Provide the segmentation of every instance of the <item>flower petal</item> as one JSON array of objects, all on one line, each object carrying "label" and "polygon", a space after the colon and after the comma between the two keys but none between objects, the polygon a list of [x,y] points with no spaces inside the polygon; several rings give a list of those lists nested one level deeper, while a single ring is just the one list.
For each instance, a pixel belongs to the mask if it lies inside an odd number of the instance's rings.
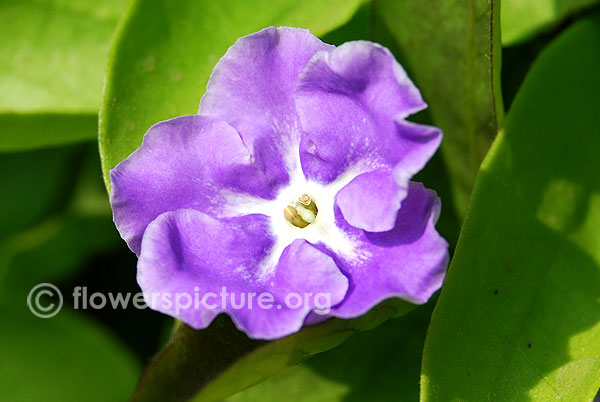
[{"label": "flower petal", "polygon": [[[327,294],[331,303],[330,307],[342,301],[348,288],[348,280],[339,270],[332,258],[320,251],[305,240],[297,239],[288,246],[283,252],[274,276],[273,291],[277,299],[284,300],[291,292],[304,295]],[[315,307],[315,300],[311,298],[305,306],[311,309]]]},{"label": "flower petal", "polygon": [[302,328],[306,318],[311,312],[324,313],[329,313],[331,307],[341,302],[344,298],[348,289],[348,280],[341,272],[332,258],[304,240],[298,239],[291,243],[283,252],[271,279],[267,281],[268,285],[267,292],[273,296],[275,304],[271,309],[256,308],[228,311],[239,329],[244,331],[254,338],[269,339],[276,339],[298,331]]},{"label": "flower petal", "polygon": [[215,214],[226,204],[225,191],[248,193],[260,197],[272,197],[276,192],[276,183],[262,170],[252,163],[252,158],[234,128],[223,122],[206,117],[191,115],[177,118],[159,123],[151,127],[144,137],[143,145],[111,171],[111,202],[115,223],[121,235],[135,253],[139,254],[142,235],[148,224],[163,212],[186,208],[191,208]]},{"label": "flower petal", "polygon": [[407,196],[402,202],[394,228],[387,232],[372,233],[357,229],[348,224],[338,209],[337,214],[338,225],[357,240],[362,258],[358,260],[347,260],[335,258],[337,264],[345,275],[349,277],[351,285],[344,301],[333,309],[331,315],[344,318],[359,316],[386,298],[397,297],[419,304],[425,303],[440,287],[444,279],[448,258],[448,243],[436,232],[435,225],[439,213],[440,205],[435,192],[424,188],[422,184],[411,182]]},{"label": "flower petal", "polygon": [[207,90],[200,103],[199,114],[212,116],[225,121],[235,127],[257,162],[282,183],[287,183],[288,172],[293,170],[298,159],[299,125],[293,98],[294,92],[300,73],[313,55],[318,51],[333,48],[321,41],[305,29],[286,27],[270,27],[239,39],[218,62],[213,71],[207,86]]},{"label": "flower petal", "polygon": [[[305,318],[316,306],[313,298],[295,308],[288,307],[287,295],[294,292],[304,298],[306,294],[323,292],[331,295],[331,304],[337,304],[342,300],[348,287],[348,280],[339,270],[332,259],[303,240],[294,241],[283,253],[276,269],[269,277],[263,278],[260,271],[261,262],[267,258],[273,247],[274,242],[268,231],[268,218],[262,215],[251,215],[228,219],[217,219],[196,210],[188,209],[164,213],[150,224],[144,235],[138,266],[138,282],[143,290],[146,303],[152,308],[180,319],[196,329],[206,328],[215,316],[222,312],[228,313],[239,328],[253,338],[274,339],[298,331],[302,326]],[[271,295],[271,302],[259,304],[260,294]],[[169,295],[171,304],[164,300]]]},{"label": "flower petal", "polygon": [[[371,42],[357,41],[345,43],[331,52],[323,51],[316,54],[308,64],[302,74],[296,90],[295,100],[303,131],[300,147],[300,156],[304,174],[310,179],[325,183],[329,183],[348,173],[355,175],[381,168],[392,170],[400,192],[405,190],[412,176],[422,168],[435,152],[441,141],[441,132],[437,128],[404,121],[405,117],[426,107],[418,90],[388,50]],[[394,195],[384,209],[388,212],[379,226],[360,224],[360,228],[379,231],[389,228],[395,217],[399,201]],[[354,214],[346,209],[348,204],[343,202],[340,206],[346,217]],[[364,204],[361,209],[365,210],[370,207]]]},{"label": "flower petal", "polygon": [[339,191],[336,197],[336,202],[347,222],[354,227],[373,232],[389,231],[395,227],[398,210],[407,193],[407,189],[403,183],[398,184],[395,179],[393,173],[390,169],[379,169],[361,174]]}]

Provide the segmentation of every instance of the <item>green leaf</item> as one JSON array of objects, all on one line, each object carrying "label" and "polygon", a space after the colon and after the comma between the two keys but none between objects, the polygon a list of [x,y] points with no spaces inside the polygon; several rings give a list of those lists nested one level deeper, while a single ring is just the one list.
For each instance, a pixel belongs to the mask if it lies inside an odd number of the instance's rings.
[{"label": "green leaf", "polygon": [[300,332],[278,340],[267,342],[251,340],[242,333],[236,330],[230,319],[224,315],[218,316],[208,329],[196,331],[185,325],[180,326],[169,345],[157,355],[144,374],[132,399],[136,402],[157,401],[219,401],[235,393],[260,382],[302,361],[312,355],[334,348],[355,332],[374,328],[393,316],[401,316],[415,307],[398,299],[391,299],[382,303],[363,316],[350,320],[332,319],[320,324],[303,328]]},{"label": "green leaf", "polygon": [[118,249],[122,245],[122,241],[115,229],[112,220],[108,217],[69,215],[57,217],[52,217],[33,228],[25,232],[10,238],[0,244],[0,292],[5,290],[28,289],[39,283],[65,279],[77,269],[83,267],[85,262],[92,256]]},{"label": "green leaf", "polygon": [[[86,145],[82,157],[81,164],[77,170],[77,177],[72,179],[75,184],[68,206],[68,212],[72,214],[90,217],[103,217],[112,222],[112,212],[109,201],[106,195],[106,189],[103,182],[97,143],[93,142]],[[114,232],[117,232],[113,225]]]},{"label": "green leaf", "polygon": [[125,158],[141,144],[143,135],[152,124],[177,116],[196,113],[210,73],[218,60],[238,37],[257,31],[269,25],[285,25],[309,28],[315,35],[321,35],[341,25],[351,17],[363,0],[339,0],[324,2],[317,0],[280,0],[276,2],[268,0],[178,1],[150,0],[135,0],[126,13],[125,19],[117,33],[110,58],[104,99],[101,113],[100,136],[100,149],[106,183],[108,188],[108,171]]},{"label": "green leaf", "polygon": [[58,209],[62,208],[65,193],[67,193],[69,174],[73,167],[76,154],[76,149],[69,147],[67,148],[41,150],[24,153],[0,154],[0,169],[3,173],[0,177],[0,187],[3,191],[0,200],[0,240],[10,235],[24,230],[31,226],[36,224]]},{"label": "green leaf", "polygon": [[102,90],[102,81],[112,34],[126,0],[104,0],[100,2],[91,2],[83,0],[3,0],[0,4],[0,36],[3,40],[0,56],[0,151],[28,149],[93,138],[97,135],[96,115],[99,109]]},{"label": "green leaf", "polygon": [[300,365],[287,369],[280,374],[229,398],[228,402],[278,402],[284,394],[286,399],[299,402],[370,401],[417,401],[419,394],[419,379],[420,363],[425,335],[432,309],[433,302],[427,306],[421,307],[404,317],[390,320],[377,328],[354,335],[342,345],[332,350],[316,355]]},{"label": "green leaf", "polygon": [[445,132],[441,151],[451,176],[456,209],[460,217],[464,216],[478,169],[502,121],[503,111],[500,88],[499,0],[375,0],[375,9],[392,34],[398,48],[397,56],[419,88],[430,106],[428,110],[433,122]]},{"label": "green leaf", "polygon": [[98,119],[97,112],[75,113],[12,113],[0,111],[0,152],[22,151],[42,148],[94,139],[97,135],[98,129]]},{"label": "green leaf", "polygon": [[67,402],[91,401],[112,401],[125,400],[134,387],[139,368],[131,353],[121,345],[108,333],[100,327],[81,316],[65,309],[51,319],[42,319],[35,316],[27,309],[24,298],[19,297],[17,306],[0,299],[0,313],[4,323],[0,332],[0,386],[3,400],[18,402],[39,402],[51,400]]},{"label": "green leaf", "polygon": [[[45,156],[62,156],[65,150],[48,150],[11,155],[14,162],[21,162],[9,166],[21,173],[20,179],[30,180],[19,184],[23,187],[13,191],[4,201],[10,200],[13,205],[27,206],[27,208],[18,208],[20,214],[14,213],[5,215],[23,219],[35,212],[37,202],[44,210],[48,203],[52,203],[52,198],[46,198],[40,187],[47,182],[52,186],[47,189],[48,197],[62,192],[66,197],[61,197],[58,211],[45,218],[41,222],[0,241],[0,292],[11,290],[24,289],[28,290],[38,283],[59,281],[64,279],[76,269],[81,268],[91,256],[110,251],[124,246],[111,218],[111,211],[102,180],[96,145],[91,143],[76,157],[84,159],[68,166],[72,170],[60,169],[56,174],[60,175],[59,179],[68,182],[68,189],[63,189],[46,174],[59,165],[55,159],[51,159],[50,167],[44,163]],[[26,220],[19,225],[17,220],[11,230],[20,229],[23,224],[32,223],[32,220]],[[7,159],[8,155],[0,155],[0,161]],[[27,201],[34,201],[36,204],[27,205]],[[72,181],[75,185],[71,191]],[[67,160],[61,162],[66,165]]]},{"label": "green leaf", "polygon": [[557,25],[566,19],[580,13],[593,6],[598,4],[599,0],[529,0],[525,1],[521,0],[503,0],[501,10],[502,42],[504,46],[510,46],[531,38],[534,34]]},{"label": "green leaf", "polygon": [[591,401],[600,386],[600,183],[600,156],[598,97],[600,90],[600,16],[576,23],[548,46],[533,65],[507,116],[505,130],[499,135],[482,167],[453,260],[430,326],[424,352],[422,378],[422,401],[541,400]]},{"label": "green leaf", "polygon": [[103,74],[112,34],[124,5],[124,0],[105,0],[101,2],[91,2],[83,0],[3,0],[0,6],[2,21],[0,25],[0,36],[3,40],[0,62],[0,110],[26,112],[96,112],[100,103]]}]

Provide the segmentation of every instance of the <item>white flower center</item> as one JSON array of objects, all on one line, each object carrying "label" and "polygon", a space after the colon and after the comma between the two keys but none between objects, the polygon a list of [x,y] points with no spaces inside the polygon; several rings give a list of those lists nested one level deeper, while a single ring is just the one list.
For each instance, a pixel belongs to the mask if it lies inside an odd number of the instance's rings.
[{"label": "white flower center", "polygon": [[[352,261],[360,260],[369,257],[361,253],[357,240],[337,226],[335,216],[335,197],[339,191],[361,172],[360,169],[349,169],[334,181],[326,185],[306,179],[301,168],[299,156],[298,145],[294,144],[285,155],[291,180],[286,188],[281,189],[275,200],[267,200],[235,193],[226,194],[227,206],[224,216],[240,216],[250,214],[261,214],[270,217],[270,230],[275,242],[268,255],[260,264],[259,271],[262,278],[268,278],[274,271],[285,248],[297,239],[303,239],[314,245],[323,245],[341,258]],[[296,211],[288,209],[291,205]],[[311,204],[315,206],[312,211]],[[302,220],[297,221],[296,216]],[[304,191],[299,194],[298,190]]]}]

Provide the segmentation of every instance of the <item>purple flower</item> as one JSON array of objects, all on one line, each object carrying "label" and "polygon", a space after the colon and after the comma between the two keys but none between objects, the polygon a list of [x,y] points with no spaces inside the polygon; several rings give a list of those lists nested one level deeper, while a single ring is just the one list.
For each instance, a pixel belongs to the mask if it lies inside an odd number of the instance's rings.
[{"label": "purple flower", "polygon": [[[156,124],[145,135],[142,146],[111,171],[111,202],[118,231],[138,257],[138,281],[150,307],[178,318],[196,329],[207,327],[216,315],[225,310],[241,330],[255,338],[275,339],[298,331],[307,320],[316,321],[315,309],[334,317],[349,318],[359,316],[386,298],[399,297],[414,303],[425,303],[442,284],[447,263],[447,244],[434,229],[441,205],[435,193],[410,180],[427,162],[441,143],[441,130],[405,121],[406,117],[427,107],[420,93],[388,50],[377,44],[364,41],[348,42],[336,48],[320,41],[307,30],[274,26],[239,39],[217,63],[200,104],[199,115],[179,117]],[[301,305],[285,301],[290,294],[326,296],[332,308],[325,310],[314,297],[306,297]],[[272,308],[259,308],[255,297],[249,304],[250,294],[271,296]],[[182,295],[175,304],[176,293],[191,295],[192,305]],[[224,287],[231,298],[224,305]],[[163,295],[172,295],[170,304]]]}]

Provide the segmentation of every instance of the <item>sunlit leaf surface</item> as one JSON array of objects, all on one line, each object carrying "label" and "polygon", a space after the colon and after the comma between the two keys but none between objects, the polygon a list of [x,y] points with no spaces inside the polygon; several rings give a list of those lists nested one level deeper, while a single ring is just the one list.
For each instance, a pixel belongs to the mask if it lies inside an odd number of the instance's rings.
[{"label": "sunlit leaf surface", "polygon": [[576,23],[550,45],[533,65],[507,116],[504,132],[498,137],[480,172],[449,274],[431,322],[424,354],[422,377],[422,401],[483,400],[548,400],[591,401],[600,386],[600,301],[597,294],[600,287],[600,133],[600,115],[597,108],[600,89],[600,16]]},{"label": "sunlit leaf surface", "polygon": [[2,43],[0,50],[0,130],[0,152],[37,148],[95,138],[97,134],[97,117],[102,91],[102,84],[111,37],[125,4],[125,0],[105,0],[98,2],[83,0],[3,0],[0,4],[0,36]]},{"label": "sunlit leaf surface", "polygon": [[592,6],[599,4],[598,0],[530,0],[526,1],[520,0],[503,0],[501,10],[502,32],[502,39],[503,45],[508,46],[518,43],[531,38],[534,34],[557,25],[567,18],[577,14],[587,9]]},{"label": "sunlit leaf surface", "polygon": [[16,297],[14,302],[7,303],[0,297],[0,312],[3,318],[2,332],[0,330],[0,383],[2,400],[17,402],[42,402],[50,400],[67,402],[92,401],[104,402],[109,401],[126,400],[134,387],[139,368],[132,355],[109,333],[103,328],[80,315],[65,309],[55,317],[48,319],[41,319],[31,314],[24,302],[16,304]]}]

